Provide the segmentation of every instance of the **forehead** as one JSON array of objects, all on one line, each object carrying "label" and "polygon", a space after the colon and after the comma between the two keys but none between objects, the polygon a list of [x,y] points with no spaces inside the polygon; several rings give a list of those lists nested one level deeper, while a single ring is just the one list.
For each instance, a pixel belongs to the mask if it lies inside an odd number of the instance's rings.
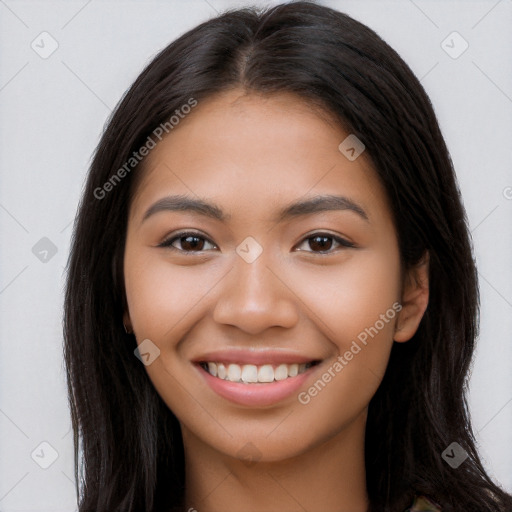
[{"label": "forehead", "polygon": [[233,90],[209,98],[199,103],[151,152],[143,163],[142,174],[138,180],[132,211],[137,211],[143,206],[167,192],[230,200],[233,208],[254,209],[259,205],[268,208],[270,203],[284,202],[313,192],[326,193],[340,192],[366,202],[382,203],[385,208],[385,193],[369,159],[364,152],[352,162],[342,154],[338,147],[349,134],[333,116],[289,92],[266,96]]}]

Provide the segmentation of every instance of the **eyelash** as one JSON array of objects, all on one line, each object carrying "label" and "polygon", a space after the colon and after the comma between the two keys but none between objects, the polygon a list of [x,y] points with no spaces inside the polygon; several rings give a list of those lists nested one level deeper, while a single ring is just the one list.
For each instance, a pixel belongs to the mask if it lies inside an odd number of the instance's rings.
[{"label": "eyelash", "polygon": [[[188,251],[171,246],[174,241],[190,236],[193,236],[205,240],[215,246],[215,244],[201,234],[193,231],[184,231],[178,233],[171,238],[165,240],[157,247],[165,248],[183,253],[185,255],[190,256],[196,254],[201,254],[205,251]],[[322,232],[316,232],[303,239],[299,245],[306,241],[319,237],[331,238],[342,247],[347,248],[355,248],[355,245],[347,240],[331,234]],[[332,254],[339,251],[330,251],[302,251],[305,252],[309,252],[314,254],[327,255]]]}]

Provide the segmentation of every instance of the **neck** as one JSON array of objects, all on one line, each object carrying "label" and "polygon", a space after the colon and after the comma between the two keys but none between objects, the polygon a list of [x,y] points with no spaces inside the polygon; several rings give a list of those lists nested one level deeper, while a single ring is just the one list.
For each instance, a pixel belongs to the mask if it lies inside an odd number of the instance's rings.
[{"label": "neck", "polygon": [[315,446],[308,447],[298,455],[280,461],[269,461],[262,457],[258,460],[248,461],[226,455],[204,443],[182,425],[186,471],[185,510],[195,509],[199,512],[238,512],[246,510],[253,512],[267,512],[271,510],[294,512],[366,512],[368,507],[364,457],[364,443],[366,411],[341,431]]}]

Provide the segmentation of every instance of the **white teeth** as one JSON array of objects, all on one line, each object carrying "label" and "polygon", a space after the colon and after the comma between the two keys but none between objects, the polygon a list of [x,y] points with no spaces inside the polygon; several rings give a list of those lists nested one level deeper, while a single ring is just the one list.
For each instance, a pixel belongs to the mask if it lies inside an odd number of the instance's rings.
[{"label": "white teeth", "polygon": [[[218,364],[217,367],[217,376],[222,379],[225,379],[227,376],[227,372],[225,366],[222,364]],[[216,363],[211,363],[214,364]]]},{"label": "white teeth", "polygon": [[274,380],[274,371],[272,365],[269,364],[261,366],[258,370],[258,382],[273,382]]},{"label": "white teeth", "polygon": [[297,375],[298,373],[298,364],[290,364],[288,368],[288,375],[289,377],[293,377]]},{"label": "white teeth", "polygon": [[286,364],[280,364],[274,371],[274,377],[276,381],[285,380],[288,376],[288,368]]},{"label": "white teeth", "polygon": [[239,380],[241,376],[241,369],[239,365],[234,364],[230,364],[228,367],[227,376],[227,380],[233,381],[235,382],[239,381]]},{"label": "white teeth", "polygon": [[208,369],[209,373],[213,375],[213,376],[217,376],[217,366],[215,363],[209,362],[208,365]]},{"label": "white teeth", "polygon": [[290,364],[281,364],[274,368],[272,364],[266,364],[259,366],[249,364],[245,365],[231,364],[226,365],[222,363],[210,362],[206,363],[202,363],[203,368],[215,377],[233,382],[256,383],[270,383],[274,381],[280,381],[289,377],[293,377],[305,372],[308,368],[312,366],[312,363]]},{"label": "white teeth", "polygon": [[[256,366],[254,365],[244,365],[242,369],[241,370],[241,377],[244,383],[254,383],[258,382],[258,370]],[[237,382],[239,381],[234,381]]]}]

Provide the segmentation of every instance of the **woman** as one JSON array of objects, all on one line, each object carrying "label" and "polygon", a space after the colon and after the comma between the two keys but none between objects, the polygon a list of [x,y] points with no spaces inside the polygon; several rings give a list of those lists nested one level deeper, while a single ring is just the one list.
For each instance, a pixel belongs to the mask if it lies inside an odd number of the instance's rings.
[{"label": "woman", "polygon": [[[293,2],[259,12],[248,8],[230,12],[195,27],[160,52],[135,81],[112,115],[93,160],[75,224],[66,291],[64,333],[80,510],[317,511],[512,511],[512,498],[488,478],[476,450],[464,394],[477,331],[478,289],[467,225],[450,159],[428,96],[403,60],[370,29],[338,11],[306,2]],[[79,474],[79,455],[83,455],[84,475]]]}]

